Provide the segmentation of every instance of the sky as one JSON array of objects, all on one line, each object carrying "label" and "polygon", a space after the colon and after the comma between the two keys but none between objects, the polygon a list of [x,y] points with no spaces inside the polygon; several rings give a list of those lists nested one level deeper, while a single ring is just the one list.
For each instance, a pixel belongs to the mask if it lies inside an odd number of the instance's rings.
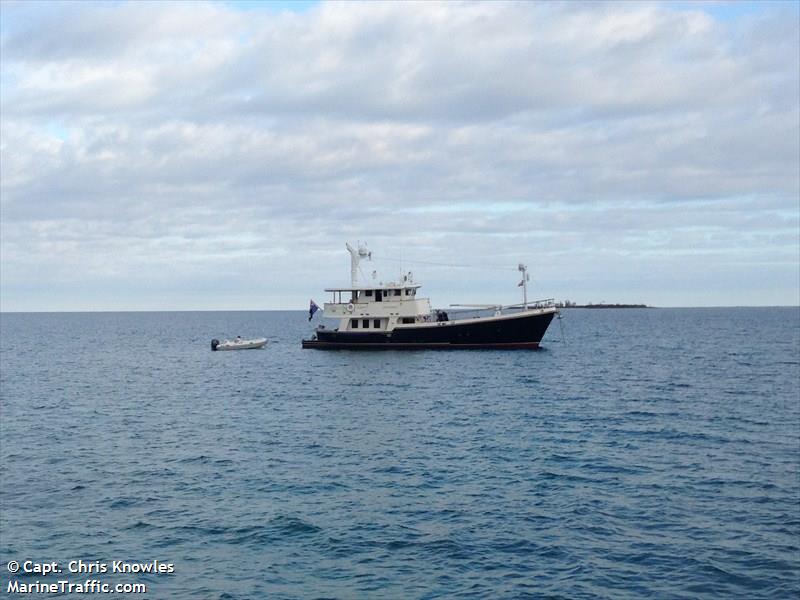
[{"label": "sky", "polygon": [[272,2],[16,2],[0,2],[0,311],[302,309],[329,299],[323,288],[350,283],[346,243],[366,242],[374,256],[363,270],[389,280],[410,269],[434,305],[520,301],[518,262],[529,265],[529,298],[671,306],[800,305],[800,2],[467,2]]}]

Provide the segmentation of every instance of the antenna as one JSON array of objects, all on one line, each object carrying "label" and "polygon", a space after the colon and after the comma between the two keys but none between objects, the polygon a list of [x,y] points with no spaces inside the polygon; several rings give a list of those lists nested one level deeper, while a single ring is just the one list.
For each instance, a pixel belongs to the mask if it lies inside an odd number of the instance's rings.
[{"label": "antenna", "polygon": [[522,281],[518,285],[523,287],[523,309],[527,311],[527,283],[529,280],[529,276],[527,272],[527,266],[521,263],[518,265],[518,269],[522,274]]}]

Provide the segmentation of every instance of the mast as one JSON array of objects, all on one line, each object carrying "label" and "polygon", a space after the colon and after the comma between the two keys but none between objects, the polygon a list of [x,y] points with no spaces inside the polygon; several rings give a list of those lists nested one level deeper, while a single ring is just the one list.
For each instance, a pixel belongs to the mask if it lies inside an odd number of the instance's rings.
[{"label": "mast", "polygon": [[521,263],[518,265],[518,269],[522,274],[522,280],[519,285],[523,287],[523,308],[526,309],[528,308],[527,303],[527,283],[529,280],[529,276],[527,272],[527,266]]},{"label": "mast", "polygon": [[351,284],[353,287],[357,287],[358,273],[358,267],[361,259],[364,258],[371,260],[371,252],[367,250],[366,244],[358,243],[358,249],[353,248],[349,243],[346,243],[346,247],[351,256]]}]

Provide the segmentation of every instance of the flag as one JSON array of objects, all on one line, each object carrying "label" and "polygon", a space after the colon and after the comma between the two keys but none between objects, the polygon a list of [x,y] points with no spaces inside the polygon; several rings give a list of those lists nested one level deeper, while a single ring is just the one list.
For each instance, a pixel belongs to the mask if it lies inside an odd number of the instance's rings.
[{"label": "flag", "polygon": [[524,281],[521,281],[518,285],[518,287],[522,287],[524,283]]},{"label": "flag", "polygon": [[315,313],[315,312],[319,310],[319,306],[312,300],[311,299],[310,302],[309,312],[309,316],[308,320],[311,321]]}]

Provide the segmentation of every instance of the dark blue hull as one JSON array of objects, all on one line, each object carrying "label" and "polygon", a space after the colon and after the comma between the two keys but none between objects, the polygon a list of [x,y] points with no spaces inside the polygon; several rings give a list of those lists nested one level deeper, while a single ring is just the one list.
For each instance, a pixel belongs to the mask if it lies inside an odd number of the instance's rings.
[{"label": "dark blue hull", "polygon": [[316,339],[302,341],[302,348],[327,349],[531,349],[537,349],[556,311],[552,309],[485,318],[401,326],[388,333],[378,332],[342,331],[321,329],[316,331]]}]

